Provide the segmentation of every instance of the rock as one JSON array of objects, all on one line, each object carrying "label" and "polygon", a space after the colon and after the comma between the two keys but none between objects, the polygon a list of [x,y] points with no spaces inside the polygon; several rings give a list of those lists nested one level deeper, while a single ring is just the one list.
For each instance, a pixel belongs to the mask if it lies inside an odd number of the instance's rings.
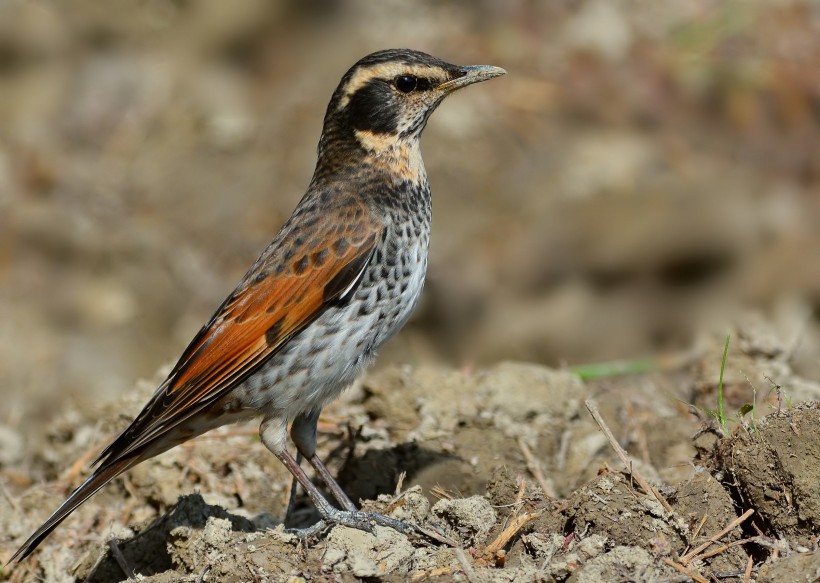
[{"label": "rock", "polygon": [[480,539],[493,527],[496,521],[496,513],[487,498],[480,496],[473,496],[465,499],[442,499],[433,506],[431,510],[433,514],[443,519],[460,532],[468,531],[473,538]]}]

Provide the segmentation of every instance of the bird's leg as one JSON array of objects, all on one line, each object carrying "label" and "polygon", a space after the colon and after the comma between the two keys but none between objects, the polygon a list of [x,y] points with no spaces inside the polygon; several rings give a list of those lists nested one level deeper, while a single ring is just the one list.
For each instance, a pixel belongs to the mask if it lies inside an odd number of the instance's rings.
[{"label": "bird's leg", "polygon": [[298,533],[303,536],[311,536],[319,532],[329,523],[338,524],[365,531],[372,532],[374,524],[389,527],[399,532],[407,534],[412,531],[412,527],[398,520],[376,513],[335,509],[324,497],[312,482],[293,456],[285,447],[285,443],[287,435],[286,421],[275,418],[267,418],[262,423],[260,429],[260,437],[265,446],[276,456],[303,487],[323,519],[320,523],[306,530]]},{"label": "bird's leg", "polygon": [[298,450],[297,461],[299,461],[298,454],[306,458],[327,486],[333,496],[344,510],[356,511],[357,507],[346,494],[316,453],[316,438],[318,418],[320,414],[320,410],[314,410],[307,413],[303,413],[295,418],[291,427],[291,437]]},{"label": "bird's leg", "polygon": [[333,496],[345,510],[354,511],[358,510],[356,506],[341,488],[319,457],[314,453],[308,460],[309,462],[317,472],[330,490]]},{"label": "bird's leg", "polygon": [[[297,497],[299,484],[295,477],[292,477],[287,507],[283,523],[287,525],[294,510],[296,505],[296,499]],[[296,461],[297,465],[301,466],[302,457],[303,457],[301,453],[297,452]]]}]

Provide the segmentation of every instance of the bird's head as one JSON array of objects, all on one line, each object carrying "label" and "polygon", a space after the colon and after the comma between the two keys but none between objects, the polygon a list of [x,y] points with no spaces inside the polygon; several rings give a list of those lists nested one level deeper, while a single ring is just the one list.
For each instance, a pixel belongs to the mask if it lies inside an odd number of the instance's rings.
[{"label": "bird's head", "polygon": [[417,141],[430,115],[446,96],[460,88],[505,74],[504,69],[486,65],[464,66],[451,64],[422,52],[406,49],[391,49],[370,54],[359,61],[344,75],[329,104],[326,115],[320,151],[335,141],[367,150],[382,150]]}]

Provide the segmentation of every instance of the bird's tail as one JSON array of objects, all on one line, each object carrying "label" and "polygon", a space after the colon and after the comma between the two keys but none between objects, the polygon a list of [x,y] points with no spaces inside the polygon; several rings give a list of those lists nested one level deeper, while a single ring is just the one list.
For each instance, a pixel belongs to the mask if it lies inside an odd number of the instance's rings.
[{"label": "bird's tail", "polygon": [[118,475],[135,465],[142,459],[138,456],[133,456],[114,460],[101,466],[72,493],[68,498],[23,544],[14,554],[9,561],[22,560],[32,553],[37,547],[59,524],[91,496]]}]

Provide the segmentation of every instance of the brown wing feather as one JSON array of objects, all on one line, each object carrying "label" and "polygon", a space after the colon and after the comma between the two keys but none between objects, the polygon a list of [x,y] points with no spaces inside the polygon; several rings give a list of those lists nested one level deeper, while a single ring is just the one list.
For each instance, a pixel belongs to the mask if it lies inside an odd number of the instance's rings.
[{"label": "brown wing feather", "polygon": [[222,305],[189,345],[163,385],[133,422],[100,456],[103,465],[144,448],[172,429],[236,387],[282,347],[286,342],[322,313],[327,306],[348,292],[357,282],[383,232],[383,224],[360,206],[354,213],[349,208],[334,214],[324,209],[322,219],[311,226],[311,240],[304,244],[293,232],[295,225],[290,223],[283,228],[284,237],[277,237],[240,285]]}]

